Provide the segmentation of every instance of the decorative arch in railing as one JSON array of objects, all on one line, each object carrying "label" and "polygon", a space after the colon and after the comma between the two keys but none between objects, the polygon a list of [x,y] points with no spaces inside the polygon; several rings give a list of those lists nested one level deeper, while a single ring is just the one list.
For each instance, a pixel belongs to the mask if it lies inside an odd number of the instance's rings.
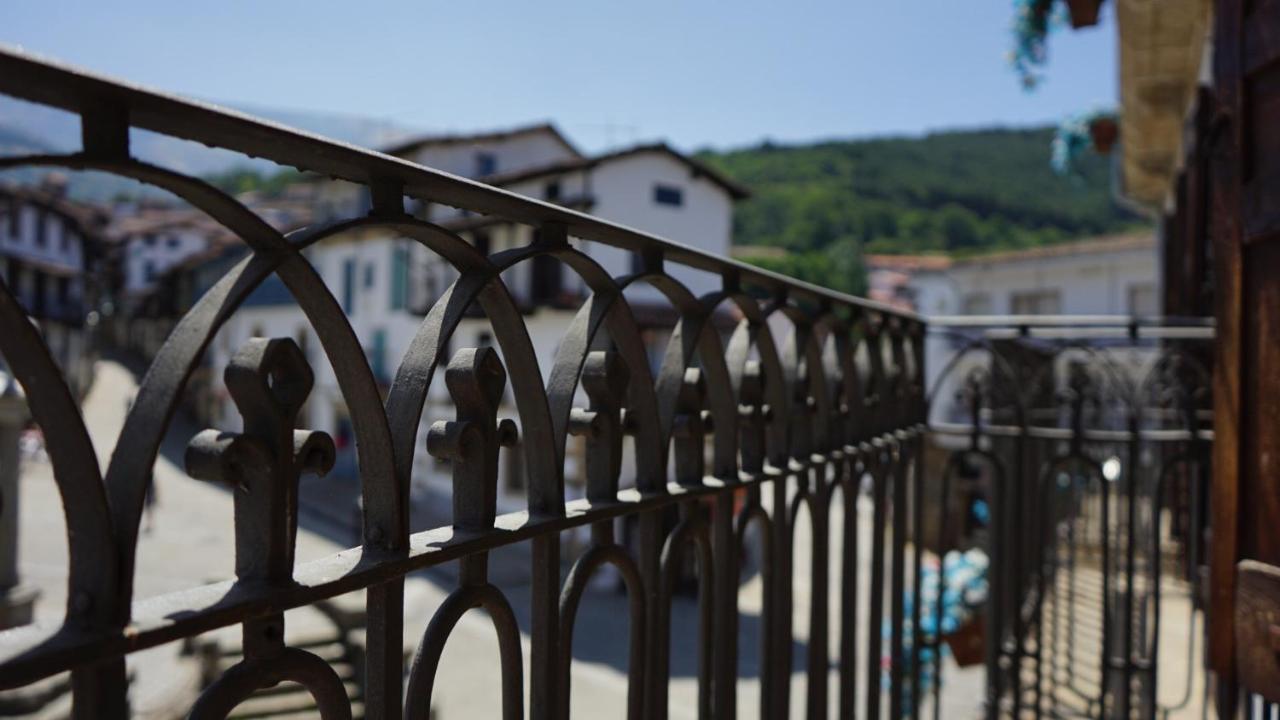
[{"label": "decorative arch in railing", "polygon": [[[0,632],[0,687],[9,688],[71,670],[78,716],[115,718],[127,715],[126,654],[213,629],[242,625],[246,660],[216,680],[193,705],[192,717],[223,717],[253,692],[290,679],[307,687],[326,719],[351,715],[341,684],[322,660],[284,641],[284,611],[364,588],[368,613],[365,712],[375,719],[428,716],[445,643],[468,609],[485,609],[497,633],[501,664],[494,676],[506,718],[523,717],[526,662],[531,718],[568,716],[572,639],[589,577],[605,564],[619,569],[628,589],[630,645],[628,715],[659,718],[667,712],[670,601],[682,558],[693,552],[699,569],[698,712],[703,718],[736,716],[739,644],[738,586],[748,527],[762,529],[761,715],[786,717],[790,708],[792,573],[812,574],[805,702],[811,718],[827,715],[830,660],[837,655],[840,715],[852,716],[858,691],[856,655],[869,652],[863,690],[869,713],[879,708],[881,622],[893,622],[891,691],[896,699],[919,679],[902,633],[907,508],[924,502],[906,483],[924,413],[921,317],[829,291],[554,206],[239,115],[165,96],[0,49],[0,92],[80,114],[85,143],[76,155],[0,158],[0,169],[37,166],[108,172],[166,190],[240,238],[250,251],[175,322],[142,383],[105,477],[99,475],[84,423],[37,332],[0,279],[0,347],[46,432],[71,540],[68,611],[64,624]],[[147,485],[162,441],[186,387],[219,330],[273,273],[284,282],[322,345],[354,424],[362,506],[361,546],[320,560],[294,564],[299,475],[328,472],[334,448],[325,432],[294,430],[292,419],[311,389],[311,368],[293,340],[255,338],[235,355],[225,377],[245,421],[244,433],[202,432],[188,446],[188,471],[197,478],[236,485],[236,579],[155,598],[134,597],[134,556]],[[344,234],[377,231],[418,243],[459,273],[422,319],[384,401],[353,326],[303,251]],[[267,159],[367,187],[374,201],[369,215],[282,234],[241,203],[204,182],[140,161],[130,155],[129,130],[143,129]],[[506,270],[548,256],[579,274],[590,293],[569,323],[550,367],[536,354],[523,318],[501,276]],[[409,525],[409,485],[427,396],[441,364],[458,416],[429,430],[427,452],[450,460],[454,476],[452,526],[416,532]],[[487,256],[455,233],[404,214],[405,198],[442,203],[539,229],[536,243]],[[458,585],[429,621],[407,674],[403,663],[404,577],[413,571],[458,560]],[[526,540],[532,546],[528,657],[524,659],[515,609],[488,576],[488,553]],[[656,287],[678,317],[655,378],[626,291],[641,283]],[[529,479],[527,512],[496,514],[496,453],[519,436]],[[617,278],[568,241],[572,236],[639,254],[642,271]],[[443,356],[470,307],[481,308],[501,350],[464,348]],[[585,436],[588,491],[584,500],[566,502],[564,470],[569,435]],[[857,555],[858,499],[864,474],[872,476],[876,548],[870,561]],[[838,487],[843,497],[839,608],[830,608],[831,501]],[[562,579],[561,531],[590,525],[593,543]],[[712,272],[721,288],[700,297],[666,271],[676,265]],[[619,488],[624,435],[635,443],[635,488]],[[807,507],[814,529],[811,547],[799,548],[793,534],[799,508]],[[613,521],[633,517],[640,531],[631,546],[613,538]],[[499,399],[509,379],[518,423],[499,417]],[[724,337],[714,320],[724,307],[740,318]],[[826,644],[832,614],[841,622],[838,648]],[[864,635],[857,628],[860,598],[870,604]],[[886,589],[898,598],[884,614]],[[857,580],[869,561],[869,587]],[[812,561],[793,568],[803,548]],[[893,561],[885,563],[891,525]]]},{"label": "decorative arch in railing", "polygon": [[[931,426],[939,436],[953,438],[939,489],[944,544],[958,519],[971,519],[969,507],[957,507],[953,490],[963,470],[981,480],[991,519],[983,522],[992,582],[986,616],[987,705],[1006,713],[1044,712],[1156,716],[1188,705],[1188,693],[1171,705],[1158,693],[1161,597],[1170,590],[1162,584],[1163,551],[1174,535],[1166,518],[1188,512],[1178,543],[1190,568],[1196,567],[1204,518],[1201,492],[1208,455],[1209,374],[1201,362],[1213,337],[1213,328],[1198,320],[1021,317],[941,320],[932,335],[955,346],[950,359],[943,363],[928,396]],[[1185,569],[1181,574],[1189,598],[1199,597],[1199,576]],[[1193,649],[1197,601],[1191,600],[1188,647]],[[1189,508],[1169,503],[1175,475],[1183,487],[1178,500]],[[933,674],[940,673],[937,635],[931,639]],[[939,603],[933,628],[942,628],[942,609]],[[1192,685],[1191,675],[1176,680]]]}]

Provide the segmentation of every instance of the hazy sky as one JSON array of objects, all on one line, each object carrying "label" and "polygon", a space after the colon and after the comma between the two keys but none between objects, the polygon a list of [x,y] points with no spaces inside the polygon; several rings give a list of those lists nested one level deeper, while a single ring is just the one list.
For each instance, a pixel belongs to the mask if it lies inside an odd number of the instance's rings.
[{"label": "hazy sky", "polygon": [[767,138],[782,141],[919,132],[939,128],[1055,122],[1066,115],[1112,102],[1116,92],[1115,33],[1107,3],[1100,28],[1054,35],[1047,80],[1037,92],[1024,93],[1004,57],[1010,43],[1011,0],[850,0],[828,2],[728,0],[453,2],[434,0],[297,0],[140,0],[135,2],[6,0],[0,3],[0,42],[156,87],[221,102],[362,115],[435,131],[493,128],[550,118],[585,149],[662,137],[686,149],[743,145]]}]

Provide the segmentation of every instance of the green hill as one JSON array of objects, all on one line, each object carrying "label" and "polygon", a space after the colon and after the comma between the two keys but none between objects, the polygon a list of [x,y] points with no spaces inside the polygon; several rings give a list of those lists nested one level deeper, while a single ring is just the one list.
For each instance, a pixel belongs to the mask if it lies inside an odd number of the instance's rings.
[{"label": "green hill", "polygon": [[1111,197],[1110,159],[1091,154],[1077,162],[1074,176],[1057,176],[1049,166],[1052,127],[942,132],[921,137],[836,141],[799,145],[766,144],[730,151],[701,153],[699,157],[751,189],[754,197],[739,204],[735,214],[735,241],[738,245],[779,247],[788,251],[786,257],[763,257],[755,261],[770,268],[847,291],[859,291],[863,288],[859,259],[863,253],[907,253],[940,252],[967,254],[1036,246],[1143,226],[1145,220],[1119,207]]}]

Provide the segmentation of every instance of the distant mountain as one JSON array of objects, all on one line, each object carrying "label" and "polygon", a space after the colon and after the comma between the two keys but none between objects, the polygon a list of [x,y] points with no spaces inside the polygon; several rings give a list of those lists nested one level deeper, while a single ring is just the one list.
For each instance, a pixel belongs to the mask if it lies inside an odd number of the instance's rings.
[{"label": "distant mountain", "polygon": [[[73,114],[0,95],[0,154],[51,152],[72,152],[80,147],[80,127],[78,117]],[[200,176],[222,173],[235,169],[250,169],[269,174],[275,167],[271,162],[143,131],[133,131],[130,141],[134,154],[141,159],[184,173]],[[235,108],[240,111],[338,140],[369,148],[379,148],[421,132],[389,121],[354,116],[244,106]],[[71,178],[70,192],[80,199],[101,201],[121,193],[137,194],[142,189],[131,181],[100,175],[78,175]],[[30,171],[16,171],[15,176],[23,180],[31,175]]]},{"label": "distant mountain", "polygon": [[51,149],[43,142],[29,135],[17,128],[0,125],[0,153],[7,155],[14,155],[18,154],[47,152]]},{"label": "distant mountain", "polygon": [[[931,253],[967,254],[1036,246],[1131,229],[1149,222],[1117,205],[1112,196],[1109,159],[1091,153],[1081,159],[1073,176],[1057,176],[1049,165],[1052,127],[939,132],[920,137],[900,137],[779,145],[769,143],[734,150],[700,153],[701,158],[752,190],[753,197],[736,206],[734,239],[737,245],[766,248],[756,256],[756,263],[812,281],[852,291],[861,290],[860,256],[864,253]],[[739,252],[751,259],[750,247]]]}]

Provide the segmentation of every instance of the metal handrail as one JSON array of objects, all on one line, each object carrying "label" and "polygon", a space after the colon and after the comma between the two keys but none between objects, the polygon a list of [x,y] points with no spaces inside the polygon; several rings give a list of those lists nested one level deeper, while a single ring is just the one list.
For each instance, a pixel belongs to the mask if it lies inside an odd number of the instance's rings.
[{"label": "metal handrail", "polygon": [[846,305],[902,318],[919,319],[915,313],[863,298],[855,297],[682,244],[596,217],[361,147],[320,136],[223,107],[168,94],[46,58],[0,42],[0,93],[96,118],[116,133],[132,127],[272,160],[278,164],[374,188],[375,193],[384,192],[457,207],[536,226],[553,223],[565,226],[568,235],[640,253],[659,251],[665,260],[722,275],[728,281],[752,282],[773,292],[818,302]]}]

